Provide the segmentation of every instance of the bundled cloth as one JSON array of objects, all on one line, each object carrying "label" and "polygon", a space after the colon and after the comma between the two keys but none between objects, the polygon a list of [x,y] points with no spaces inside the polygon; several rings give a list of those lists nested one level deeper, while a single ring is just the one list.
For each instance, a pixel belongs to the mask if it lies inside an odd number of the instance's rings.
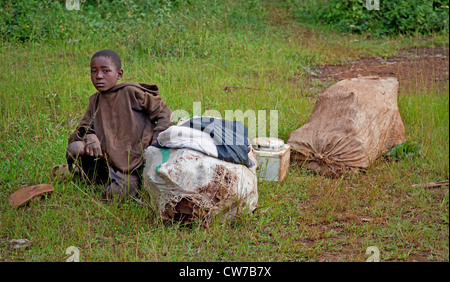
[{"label": "bundled cloth", "polygon": [[193,118],[179,125],[170,127],[158,135],[158,146],[149,146],[144,153],[145,162],[144,171],[144,188],[149,192],[154,208],[163,218],[179,220],[185,222],[200,221],[206,224],[213,216],[220,215],[222,219],[229,220],[239,213],[244,211],[251,212],[256,208],[258,199],[256,168],[256,156],[247,138],[247,130],[242,123],[207,117]]},{"label": "bundled cloth", "polygon": [[250,149],[250,144],[247,135],[247,130],[242,122],[225,120],[211,117],[196,117],[176,126],[172,126],[160,133],[157,140],[159,147],[163,147],[175,149],[186,148],[202,152],[208,155],[225,161],[244,165],[251,168],[254,164],[248,156]]},{"label": "bundled cloth", "polygon": [[[178,220],[184,222],[200,221],[207,224],[213,216],[219,216],[223,220],[230,220],[238,214],[244,212],[251,212],[256,208],[258,200],[256,165],[250,168],[246,166],[225,161],[209,156],[198,151],[185,148],[178,149],[158,148],[150,145],[144,152],[145,163],[144,170],[144,189],[149,193],[154,210],[164,218]],[[255,154],[252,149],[249,153],[249,158],[256,162]]]}]

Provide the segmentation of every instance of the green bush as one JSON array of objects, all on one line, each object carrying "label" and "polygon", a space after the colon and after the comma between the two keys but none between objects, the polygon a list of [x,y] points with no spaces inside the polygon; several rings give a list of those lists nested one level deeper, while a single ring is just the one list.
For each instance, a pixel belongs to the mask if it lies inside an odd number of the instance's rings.
[{"label": "green bush", "polygon": [[[262,33],[266,32],[266,13],[260,1],[255,0],[247,1],[232,0],[222,1],[196,0],[126,0],[122,1],[104,0],[80,0],[80,10],[66,9],[66,0],[26,0],[15,2],[0,0],[0,15],[3,20],[0,24],[0,42],[13,41],[23,42],[28,41],[39,42],[62,39],[69,43],[87,40],[97,40],[115,45],[126,46],[131,50],[154,57],[167,58],[183,56],[198,57],[210,56],[212,52],[222,50],[224,46],[213,46],[220,40],[211,40],[218,36],[223,36],[222,29],[227,32],[249,30]],[[228,42],[226,38],[219,38],[223,42]]]},{"label": "green bush", "polygon": [[63,12],[64,6],[59,3],[60,2],[46,0],[42,1],[36,0],[29,0],[27,1],[19,1],[15,2],[7,1],[0,1],[0,14],[2,21],[0,24],[0,33],[3,38],[7,38],[11,40],[22,41],[38,38],[42,36],[49,37],[62,36],[65,29],[64,28],[63,23],[67,21],[68,14]]},{"label": "green bush", "polygon": [[154,19],[155,24],[160,23],[161,13],[165,12],[174,5],[177,1],[140,0],[110,1],[95,1],[79,0],[79,10],[66,8],[66,0],[53,1],[55,0],[28,0],[13,2],[4,0],[0,0],[0,16],[4,19],[0,24],[0,36],[6,41],[45,41],[51,39],[71,38],[83,36],[89,37],[95,35],[106,35],[119,32],[124,35],[143,22],[144,18]]},{"label": "green bush", "polygon": [[366,5],[366,0],[318,0],[313,1],[294,1],[294,13],[300,20],[320,24],[328,24],[342,31],[363,33],[366,32],[378,36],[419,33],[424,35],[443,30],[448,32],[449,26],[448,22],[449,16],[449,0],[437,0],[433,1],[425,0],[379,0],[379,10],[368,8],[374,8],[375,0],[370,1],[370,5]]}]

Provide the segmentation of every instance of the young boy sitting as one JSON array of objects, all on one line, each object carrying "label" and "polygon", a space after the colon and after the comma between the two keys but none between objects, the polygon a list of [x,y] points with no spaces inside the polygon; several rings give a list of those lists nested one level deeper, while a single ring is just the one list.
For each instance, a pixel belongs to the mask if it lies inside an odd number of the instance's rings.
[{"label": "young boy sitting", "polygon": [[89,98],[89,104],[85,114],[77,128],[70,136],[68,141],[67,156],[69,171],[76,171],[98,182],[108,183],[102,194],[104,199],[123,199],[135,197],[140,188],[143,159],[143,153],[146,147],[155,143],[159,133],[171,126],[171,111],[158,94],[159,94],[158,86],[154,85],[131,83],[116,84],[122,77],[121,60],[118,54],[111,50],[101,50],[93,55],[91,59],[91,79],[94,86],[98,91]]}]

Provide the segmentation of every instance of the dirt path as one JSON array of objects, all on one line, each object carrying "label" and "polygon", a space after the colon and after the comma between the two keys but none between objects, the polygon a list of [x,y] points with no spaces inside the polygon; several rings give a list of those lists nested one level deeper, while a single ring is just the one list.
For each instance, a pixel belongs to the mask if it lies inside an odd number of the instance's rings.
[{"label": "dirt path", "polygon": [[399,50],[398,55],[385,59],[380,57],[372,58],[363,58],[357,61],[345,60],[342,61],[344,65],[329,65],[319,66],[316,70],[317,76],[314,78],[326,82],[334,82],[348,78],[361,76],[376,75],[381,77],[390,76],[396,76],[399,80],[400,88],[399,90],[400,94],[429,93],[438,90],[439,93],[448,92],[449,86],[449,45],[432,48],[420,48],[404,50]]}]

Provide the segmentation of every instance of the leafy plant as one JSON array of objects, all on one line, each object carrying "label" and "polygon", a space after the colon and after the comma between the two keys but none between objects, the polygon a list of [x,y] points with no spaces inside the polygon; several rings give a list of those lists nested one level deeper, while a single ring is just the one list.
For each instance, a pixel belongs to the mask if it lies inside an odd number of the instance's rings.
[{"label": "leafy plant", "polygon": [[14,2],[8,1],[0,1],[0,14],[2,21],[0,24],[0,36],[15,41],[35,40],[40,38],[59,37],[63,37],[66,30],[66,23],[70,21],[69,17],[70,15],[63,10],[67,10],[57,1],[46,0],[42,1],[32,0]]},{"label": "leafy plant", "polygon": [[379,0],[378,9],[374,9],[375,5],[373,0],[368,4],[366,0],[323,0],[319,1],[295,1],[294,6],[294,14],[301,20],[316,23],[322,23],[330,25],[340,30],[348,32],[366,32],[377,36],[381,36],[401,34],[412,34],[416,33],[425,34],[443,30],[448,32],[449,27],[448,23],[449,15],[449,0],[443,0],[430,1],[426,0],[414,0],[410,1],[402,0]]},{"label": "leafy plant", "polygon": [[422,151],[422,145],[416,142],[411,141],[407,141],[397,145],[388,151],[385,155],[387,157],[391,159],[398,160],[400,160],[405,158],[414,157],[421,155]]},{"label": "leafy plant", "polygon": [[137,0],[115,1],[96,1],[80,0],[80,10],[66,8],[66,1],[42,0],[27,0],[15,2],[0,0],[0,15],[3,20],[0,24],[0,37],[9,41],[43,41],[56,39],[98,35],[100,33],[106,35],[120,31],[124,33],[132,33],[143,23],[149,23],[153,25],[158,25],[166,19],[171,11],[178,7],[177,0]]}]

